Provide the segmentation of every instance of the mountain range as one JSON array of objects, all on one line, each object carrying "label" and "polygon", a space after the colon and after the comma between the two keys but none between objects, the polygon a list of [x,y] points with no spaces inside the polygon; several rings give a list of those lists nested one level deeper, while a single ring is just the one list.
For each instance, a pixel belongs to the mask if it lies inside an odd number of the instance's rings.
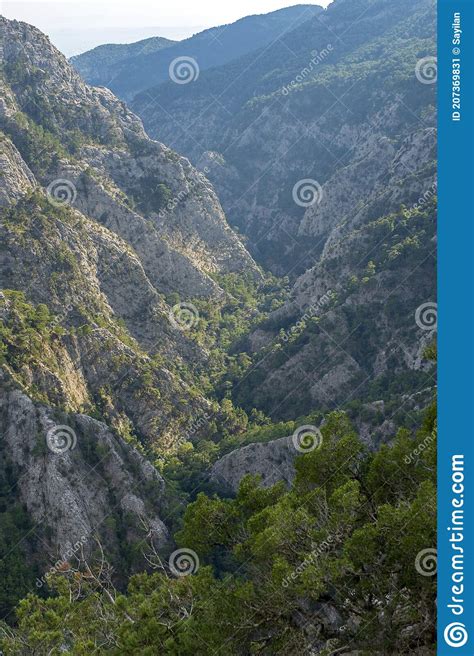
[{"label": "mountain range", "polygon": [[[400,474],[420,434],[432,448],[433,416],[422,419],[435,393],[436,267],[436,86],[431,72],[435,50],[436,13],[434,0],[336,0],[326,8],[302,4],[209,30],[177,43],[156,36],[130,45],[103,45],[68,61],[36,27],[0,17],[0,389],[0,529],[1,615],[8,619],[18,601],[35,586],[45,595],[44,571],[71,548],[89,562],[105,554],[117,589],[124,590],[130,575],[169,557],[178,543],[197,550],[218,575],[190,593],[178,575],[177,603],[192,634],[179,637],[173,622],[150,626],[138,640],[130,627],[102,653],[153,653],[147,637],[165,631],[163,653],[206,654],[209,645],[229,644],[231,654],[320,653],[343,648],[343,616],[357,648],[366,649],[371,637],[357,638],[357,614],[375,621],[376,654],[384,653],[384,617],[393,612],[392,653],[430,655],[432,581],[413,582],[409,560],[433,534],[432,513],[418,508],[431,493],[432,453],[428,450]],[[427,606],[408,629],[392,590],[367,594],[386,609],[368,602],[357,568],[359,530],[371,536],[369,555],[389,529],[397,537],[410,503],[427,522],[402,549],[408,564],[385,577],[403,576],[399,589]],[[231,619],[244,598],[258,615],[261,609],[252,595],[261,593],[274,614],[255,625],[250,612],[242,637],[213,633],[219,614],[206,618],[205,628],[193,624],[187,598],[213,589],[230,571],[232,591],[223,606]],[[292,587],[290,610],[284,606],[279,575],[296,567],[293,539],[304,534],[298,557],[333,532],[342,550],[326,569],[348,593],[322,586],[319,572]],[[303,428],[325,445],[308,456],[294,442]],[[57,649],[67,646],[74,631],[49,637]],[[176,59],[190,66],[191,76],[181,78]],[[100,632],[92,649],[110,640]],[[346,452],[355,454],[354,469],[347,465]],[[194,630],[207,646],[194,647]],[[247,566],[250,552],[262,569]],[[22,637],[31,650],[37,636]],[[360,594],[360,607],[346,600]],[[267,540],[275,547],[263,557]],[[257,484],[244,477],[259,474]]]},{"label": "mountain range", "polygon": [[[384,393],[409,371],[419,371],[418,328],[411,319],[418,306],[435,299],[435,225],[432,209],[436,188],[436,105],[434,84],[420,83],[415,74],[417,61],[432,57],[435,51],[435,5],[430,0],[414,3],[359,0],[350,3],[338,1],[293,29],[282,32],[274,42],[256,52],[203,72],[197,79],[183,86],[168,81],[137,95],[132,104],[148,132],[185,154],[199,168],[204,167],[222,202],[229,221],[244,237],[249,250],[258,263],[280,276],[288,276],[292,285],[290,296],[249,339],[246,349],[265,361],[240,385],[236,399],[246,407],[255,402],[273,417],[282,418],[293,412],[304,414],[314,407],[354,400],[351,391],[369,385],[371,401]],[[403,219],[402,207],[415,207],[421,206],[429,216],[427,223]],[[310,317],[285,343],[278,334],[298,324],[311,306]],[[423,389],[423,378],[415,372],[408,386]],[[414,274],[410,252],[414,247],[419,265]]]},{"label": "mountain range", "polygon": [[[198,75],[200,70],[205,70],[232,60],[272,43],[283,33],[304,22],[311,16],[320,12],[321,8],[315,5],[298,5],[266,14],[245,17],[233,23],[209,29],[177,43],[170,43],[164,48],[165,40],[145,40],[119,49],[111,45],[97,48],[72,58],[71,62],[83,77],[92,84],[105,84],[119,96],[130,101],[137,93],[169,79],[169,71],[176,61],[182,58],[191,58],[199,63],[199,70],[194,71],[194,75]],[[110,53],[127,53],[126,57],[115,58],[111,62]]]}]

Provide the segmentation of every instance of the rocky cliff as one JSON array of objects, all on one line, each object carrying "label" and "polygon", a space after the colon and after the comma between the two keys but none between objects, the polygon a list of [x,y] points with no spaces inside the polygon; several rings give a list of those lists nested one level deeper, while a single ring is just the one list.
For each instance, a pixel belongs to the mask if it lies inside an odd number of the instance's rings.
[{"label": "rocky cliff", "polygon": [[[144,522],[164,549],[168,533],[161,519],[162,478],[140,453],[146,453],[151,460],[176,448],[198,416],[219,416],[219,404],[206,398],[196,384],[208,365],[209,354],[188,332],[200,318],[195,303],[206,302],[219,309],[229,296],[216,280],[240,273],[260,281],[259,269],[229,225],[210,182],[184,158],[146,136],[140,120],[108,90],[88,87],[43,34],[32,26],[0,18],[0,38],[2,61],[0,108],[0,290],[0,359],[2,367],[2,471],[12,473],[14,501],[24,505],[44,548],[43,563],[83,535],[101,539],[116,565],[120,561],[126,544],[142,539]],[[48,431],[58,424],[74,434],[74,449],[57,455],[47,443]]]},{"label": "rocky cliff", "polygon": [[[2,440],[2,459],[7,455],[9,465],[16,474],[15,488],[19,499],[25,506],[33,523],[33,531],[42,538],[47,551],[42,560],[55,559],[65,552],[70,544],[82,543],[85,554],[92,554],[96,548],[95,539],[102,539],[109,553],[120,554],[128,541],[143,542],[149,531],[157,549],[165,548],[169,540],[168,530],[160,518],[164,481],[151,464],[134,449],[112,434],[104,424],[86,415],[65,414],[35,403],[21,391],[13,389],[4,394],[0,403],[0,417]],[[112,529],[114,524],[125,531],[126,543],[120,544],[120,534]]]},{"label": "rocky cliff", "polygon": [[293,481],[295,473],[294,466],[294,460],[298,453],[293,444],[291,437],[284,437],[264,443],[254,443],[233,451],[216,461],[211,469],[210,478],[219,488],[227,492],[236,493],[242,477],[249,474],[260,476],[262,486],[269,487],[282,480],[289,485]]}]

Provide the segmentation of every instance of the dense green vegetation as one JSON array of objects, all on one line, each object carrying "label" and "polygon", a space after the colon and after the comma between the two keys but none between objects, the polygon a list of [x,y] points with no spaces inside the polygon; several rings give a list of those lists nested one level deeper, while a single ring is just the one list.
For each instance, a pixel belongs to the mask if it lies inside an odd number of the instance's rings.
[{"label": "dense green vegetation", "polygon": [[156,572],[132,577],[126,594],[118,594],[91,564],[80,573],[73,567],[49,579],[54,595],[46,600],[31,594],[18,607],[18,628],[3,628],[0,644],[7,654],[46,653],[97,654],[165,654],[206,656],[225,647],[225,654],[305,654],[311,645],[321,645],[321,654],[329,654],[347,644],[362,654],[382,653],[401,654],[432,643],[434,637],[435,579],[418,573],[415,563],[420,551],[435,547],[435,413],[432,407],[416,437],[402,429],[391,446],[385,446],[376,453],[368,452],[355,434],[346,416],[340,412],[329,415],[323,429],[322,447],[298,458],[297,475],[291,491],[281,484],[263,490],[255,479],[245,478],[234,500],[201,494],[186,510],[183,529],[176,536],[179,547],[194,550],[200,562],[189,575],[176,578],[156,559]]},{"label": "dense green vegetation", "polygon": [[[49,329],[54,320],[47,307],[42,303],[35,307],[25,302],[25,295],[21,292],[5,290],[0,298],[0,307],[8,305],[10,317],[7,324],[1,319],[0,324],[0,364],[8,363],[11,367],[17,367],[43,352],[44,346],[51,334]],[[62,329],[54,326],[51,330],[55,330],[60,334]]]},{"label": "dense green vegetation", "polygon": [[[225,396],[230,398],[233,381],[241,378],[253,361],[245,351],[246,339],[250,332],[267,319],[270,313],[281,305],[288,294],[288,279],[279,279],[268,273],[263,280],[256,280],[252,273],[244,274],[229,273],[224,275],[213,274],[213,277],[225,293],[219,303],[214,299],[194,298],[193,303],[198,312],[198,320],[189,332],[190,337],[209,352],[209,365],[200,381],[203,388],[221,397]],[[176,293],[166,298],[171,307],[180,300]]]},{"label": "dense green vegetation", "polygon": [[32,549],[39,548],[35,536],[27,542],[24,539],[25,535],[31,535],[33,526],[30,516],[18,501],[16,497],[16,488],[18,473],[4,459],[0,453],[0,603],[0,617],[6,619],[11,622],[14,618],[14,609],[19,600],[34,588],[35,578],[39,575],[40,569],[37,558],[32,557]]}]

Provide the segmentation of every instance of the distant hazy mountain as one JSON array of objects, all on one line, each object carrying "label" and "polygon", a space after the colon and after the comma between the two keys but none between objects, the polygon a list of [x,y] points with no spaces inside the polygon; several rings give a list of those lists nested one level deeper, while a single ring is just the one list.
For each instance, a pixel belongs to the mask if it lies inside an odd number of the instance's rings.
[{"label": "distant hazy mountain", "polygon": [[132,58],[142,55],[148,55],[168,47],[177,42],[161,37],[152,37],[129,44],[104,44],[82,54],[72,57],[70,61],[83,78],[95,86],[108,86],[111,81],[116,74],[118,64]]},{"label": "distant hazy mountain", "polygon": [[[174,60],[181,57],[191,57],[196,61],[200,71],[224,64],[241,56],[269,44],[311,17],[323,10],[318,5],[297,5],[266,14],[249,16],[227,25],[211,28],[169,47],[140,52],[140,42],[131,46],[138,46],[137,51],[129,50],[124,58],[110,63],[110,46],[100,47],[71,59],[71,63],[79,71],[86,81],[92,84],[105,84],[123,99],[130,100],[139,92],[169,79],[169,67]],[[104,68],[108,79],[104,81]]]}]

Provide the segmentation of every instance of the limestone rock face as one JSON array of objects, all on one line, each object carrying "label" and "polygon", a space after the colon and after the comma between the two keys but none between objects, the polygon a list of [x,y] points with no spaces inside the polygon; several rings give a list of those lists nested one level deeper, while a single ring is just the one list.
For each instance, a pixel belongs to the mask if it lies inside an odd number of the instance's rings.
[{"label": "limestone rock face", "polygon": [[33,189],[36,183],[33,175],[17,150],[11,141],[0,135],[0,204],[0,208],[7,206],[19,199],[25,194]]},{"label": "limestone rock face", "polygon": [[[74,157],[58,157],[58,152],[47,168],[36,165],[34,173],[42,186],[51,188],[54,194],[56,180],[66,180],[72,205],[88,216],[99,221],[130,242],[141,256],[154,262],[154,281],[165,294],[171,290],[191,296],[216,294],[219,290],[208,274],[253,270],[258,277],[257,267],[238,238],[228,225],[222,209],[210,182],[185,159],[161,144],[148,139],[139,118],[107,89],[89,87],[41,32],[32,26],[1,18],[0,23],[0,39],[3,45],[3,62],[6,70],[0,128],[6,132],[27,158],[35,154],[26,148],[25,137],[17,118],[20,111],[58,135],[58,139],[75,133]],[[33,86],[25,87],[28,70],[33,81]],[[20,66],[26,71],[20,75],[17,70]],[[144,255],[147,246],[148,256]]]},{"label": "limestone rock face", "polygon": [[[0,117],[2,174],[0,178],[0,204],[6,212],[0,223],[0,260],[1,288],[22,291],[30,304],[45,303],[68,334],[59,336],[52,347],[51,362],[30,362],[17,377],[39,387],[41,394],[53,403],[60,401],[70,410],[77,411],[101,401],[109,416],[120,422],[131,421],[147,443],[166,448],[178,439],[186,424],[207,411],[210,404],[202,395],[189,389],[195,372],[206,367],[207,354],[186,334],[186,328],[172,320],[175,300],[212,299],[218,304],[226,297],[215,278],[231,273],[244,273],[260,278],[260,271],[228,223],[210,182],[184,158],[146,136],[140,120],[107,89],[89,87],[40,31],[26,24],[0,18],[3,72]],[[87,323],[87,334],[80,329]]]},{"label": "limestone rock face", "polygon": [[119,550],[118,537],[110,528],[110,522],[127,514],[126,522],[129,538],[144,539],[143,525],[151,527],[156,548],[164,549],[169,541],[168,531],[159,517],[164,481],[154,468],[135,450],[111,433],[107,426],[85,415],[61,415],[49,408],[35,403],[19,390],[11,390],[0,399],[0,431],[2,435],[2,448],[7,450],[9,463],[17,472],[17,491],[34,524],[34,531],[41,537],[47,552],[44,556],[57,557],[64,553],[71,544],[82,543],[86,555],[96,549],[96,538],[111,552]]},{"label": "limestone rock face", "polygon": [[[107,89],[88,87],[41,32],[26,24],[2,19],[0,23],[4,62],[7,70],[17,62],[38,71],[35,88],[28,92],[34,96],[28,99],[24,90],[13,76],[12,92],[8,91],[6,118],[10,118],[20,109],[36,117],[39,112],[39,98],[46,104],[45,112],[52,112],[47,118],[55,129],[77,129],[90,138],[88,146],[86,138],[80,148],[79,157],[69,162],[71,177],[87,168],[94,168],[95,177],[108,176],[108,191],[119,195],[119,189],[113,189],[113,183],[120,185],[140,201],[140,195],[156,191],[148,185],[163,183],[173,185],[170,208],[164,206],[162,214],[167,214],[167,221],[162,223],[169,235],[175,235],[174,222],[184,222],[188,232],[180,237],[186,243],[192,231],[207,230],[201,237],[203,248],[215,247],[215,242],[207,245],[206,238],[216,239],[220,231],[227,242],[226,249],[218,254],[223,268],[235,268],[238,264],[228,264],[227,257],[238,259],[241,267],[251,266],[251,261],[235,235],[227,225],[221,208],[210,183],[185,160],[161,144],[150,140],[146,137],[140,120]],[[57,170],[58,174],[68,172],[66,160]],[[118,211],[112,193],[110,212]],[[53,104],[53,97],[60,100],[60,113]],[[87,198],[79,195],[78,202],[82,201],[87,211]],[[95,140],[101,142],[101,147],[92,146]],[[193,253],[192,244],[189,253]]]},{"label": "limestone rock face", "polygon": [[241,479],[248,474],[261,476],[261,484],[265,487],[269,487],[282,480],[290,485],[294,477],[294,459],[299,454],[293,444],[291,437],[284,437],[264,443],[254,443],[235,450],[227,454],[214,463],[211,472],[211,480],[222,489],[233,493],[237,492]]},{"label": "limestone rock face", "polygon": [[[96,534],[114,557],[128,544],[142,538],[145,525],[161,551],[168,545],[168,532],[162,518],[163,479],[141,453],[139,447],[152,459],[174,449],[196,418],[211,413],[212,404],[195,384],[207,365],[208,356],[173,314],[174,308],[186,303],[197,313],[193,303],[206,300],[218,305],[227,298],[218,280],[231,272],[261,278],[260,270],[229,225],[210,181],[187,160],[146,135],[140,119],[107,89],[88,86],[40,31],[29,25],[0,17],[0,313],[2,338],[0,387],[2,391],[0,464],[17,472],[17,500],[24,504],[48,550],[44,560],[85,536],[91,550]],[[44,446],[47,433],[57,424],[68,427],[74,432],[75,447],[58,455]]]}]

